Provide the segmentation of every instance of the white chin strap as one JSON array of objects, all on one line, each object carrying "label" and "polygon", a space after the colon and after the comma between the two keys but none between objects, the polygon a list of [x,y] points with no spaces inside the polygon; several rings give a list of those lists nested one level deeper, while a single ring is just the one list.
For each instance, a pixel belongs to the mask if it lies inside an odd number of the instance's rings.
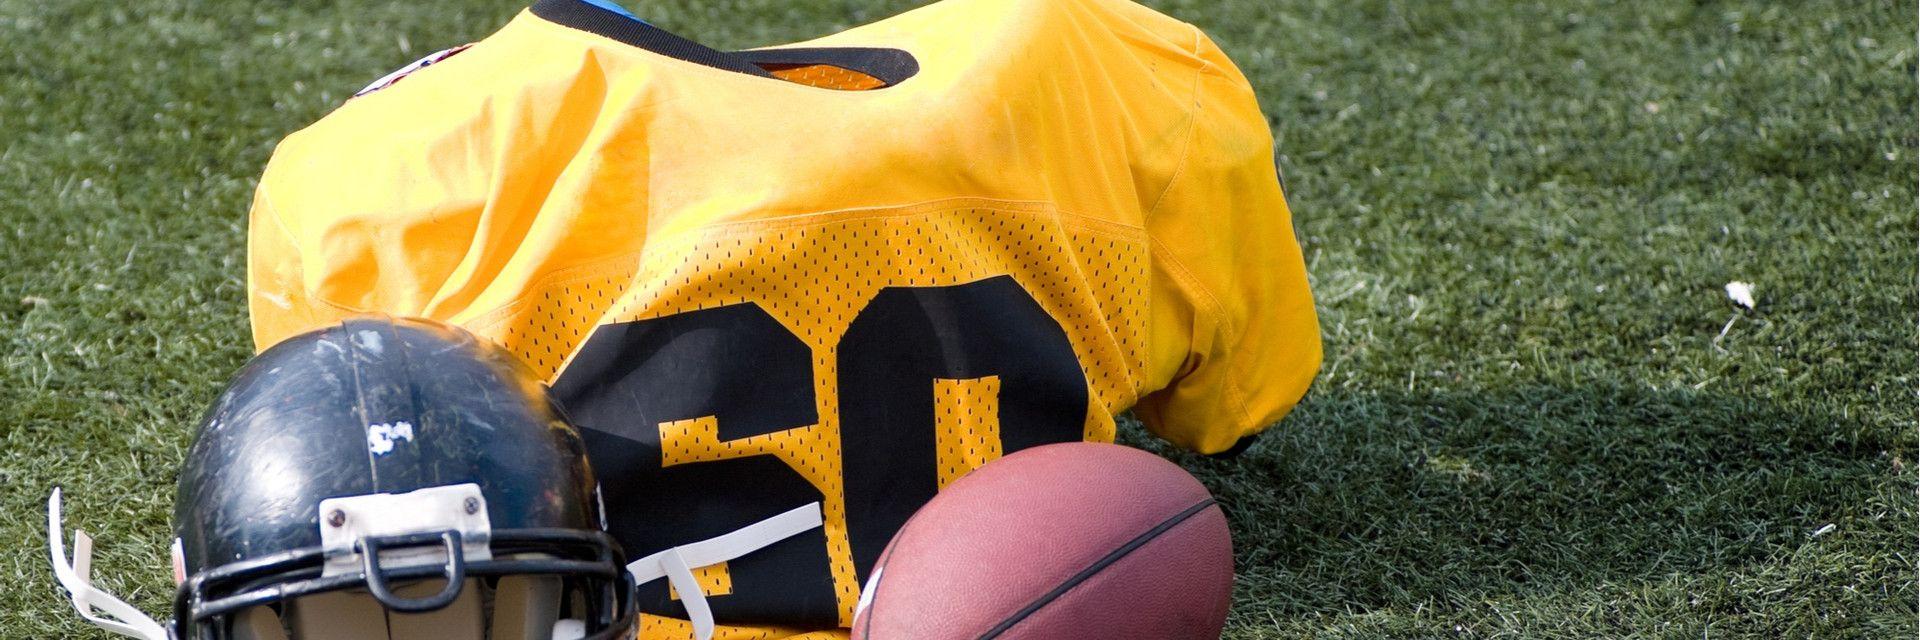
[{"label": "white chin strap", "polygon": [[150,617],[131,605],[91,585],[90,572],[91,539],[85,532],[76,530],[74,537],[74,554],[72,560],[68,561],[63,543],[61,500],[60,488],[54,488],[48,503],[48,536],[52,563],[57,579],[70,594],[72,604],[84,619],[101,628],[126,636],[148,640],[169,640],[168,632]]},{"label": "white chin strap", "polygon": [[821,503],[815,502],[772,517],[727,534],[701,541],[667,549],[629,563],[626,568],[638,584],[642,584],[665,577],[678,594],[698,640],[712,640],[715,624],[711,609],[701,588],[692,572],[693,568],[714,565],[744,556],[791,537],[822,526]]}]

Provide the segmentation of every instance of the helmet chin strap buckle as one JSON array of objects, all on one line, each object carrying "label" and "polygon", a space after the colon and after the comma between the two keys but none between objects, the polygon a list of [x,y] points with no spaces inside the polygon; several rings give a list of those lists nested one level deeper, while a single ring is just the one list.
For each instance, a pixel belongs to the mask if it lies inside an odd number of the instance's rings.
[{"label": "helmet chin strap buckle", "polygon": [[72,604],[83,618],[100,628],[125,636],[147,640],[168,640],[169,634],[161,625],[135,607],[92,585],[90,579],[91,538],[83,531],[75,530],[73,558],[69,561],[63,544],[61,490],[55,487],[48,501],[48,534],[50,554],[56,578],[69,593]]},{"label": "helmet chin strap buckle", "polygon": [[[319,530],[324,553],[323,576],[363,573],[370,594],[389,609],[405,612],[435,611],[452,603],[462,590],[466,563],[491,559],[491,527],[484,497],[478,484],[468,483],[427,488],[400,494],[385,493],[325,499],[319,503]],[[392,569],[438,565],[447,584],[439,593],[422,598],[405,598],[393,592],[389,574]]]},{"label": "helmet chin strap buckle", "polygon": [[[407,613],[417,613],[437,610],[452,604],[459,595],[464,584],[465,564],[464,554],[460,551],[462,536],[456,529],[437,532],[368,537],[361,541],[361,558],[367,589],[374,598],[390,610]],[[408,598],[397,595],[392,589],[388,568],[381,566],[379,558],[381,548],[417,545],[427,541],[438,541],[447,555],[442,575],[447,582],[438,593],[422,598]]]}]

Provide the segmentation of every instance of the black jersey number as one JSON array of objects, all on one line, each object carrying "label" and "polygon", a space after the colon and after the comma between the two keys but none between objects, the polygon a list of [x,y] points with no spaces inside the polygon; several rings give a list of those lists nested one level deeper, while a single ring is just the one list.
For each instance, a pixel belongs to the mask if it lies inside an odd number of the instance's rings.
[{"label": "black jersey number", "polygon": [[[553,386],[553,393],[583,430],[592,463],[603,486],[611,531],[632,558],[720,535],[822,498],[818,489],[777,457],[751,456],[708,462],[669,464],[660,447],[663,424],[711,418],[720,443],[817,424],[811,349],[755,303],[743,303],[598,327]],[[1000,449],[1008,453],[1040,444],[1082,440],[1088,400],[1085,379],[1065,332],[1012,277],[1000,276],[955,286],[883,288],[853,320],[838,344],[838,388],[847,526],[854,565],[862,584],[882,549],[915,509],[933,497],[938,485],[935,387],[938,381],[998,377]],[[838,615],[824,533],[817,529],[728,563],[729,591],[708,600],[722,622],[834,625]],[[660,615],[684,615],[661,580],[642,588],[640,609]]]}]

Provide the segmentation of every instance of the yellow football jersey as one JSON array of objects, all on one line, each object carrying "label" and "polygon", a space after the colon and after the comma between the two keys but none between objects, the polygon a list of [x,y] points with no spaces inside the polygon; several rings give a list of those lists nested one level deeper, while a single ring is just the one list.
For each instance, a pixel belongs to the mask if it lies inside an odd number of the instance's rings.
[{"label": "yellow football jersey", "polygon": [[[1006,453],[1054,441],[1114,439],[1115,415],[1132,408],[1159,437],[1203,453],[1223,452],[1281,418],[1301,397],[1320,364],[1320,340],[1303,264],[1273,164],[1270,131],[1246,79],[1198,29],[1124,0],[949,0],[811,42],[742,52],[716,52],[586,0],[541,0],[493,36],[383,82],[279,145],[256,193],[249,231],[249,298],[257,347],[351,315],[372,312],[448,320],[505,344],[545,377],[585,434],[616,535],[633,558],[712,538],[816,502],[823,526],[694,572],[725,638],[843,637],[875,557],[913,510],[966,471]],[[680,591],[656,581],[643,587],[644,638],[688,637]]]}]

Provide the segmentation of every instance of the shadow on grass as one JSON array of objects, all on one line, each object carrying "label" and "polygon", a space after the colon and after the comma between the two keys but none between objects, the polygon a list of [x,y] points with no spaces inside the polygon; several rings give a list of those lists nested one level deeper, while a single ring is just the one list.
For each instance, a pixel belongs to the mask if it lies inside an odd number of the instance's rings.
[{"label": "shadow on grass", "polygon": [[[1234,529],[1239,576],[1234,620],[1254,626],[1381,611],[1436,618],[1481,616],[1489,599],[1561,598],[1605,585],[1675,585],[1681,602],[1667,613],[1687,612],[1692,579],[1704,590],[1729,588],[1725,570],[1786,563],[1814,541],[1844,552],[1872,553],[1871,547],[1901,538],[1911,548],[1910,504],[1912,445],[1891,426],[1781,411],[1749,399],[1619,389],[1538,387],[1500,393],[1318,394],[1238,460],[1218,461],[1169,451],[1130,427],[1122,439],[1170,455],[1201,477],[1227,505]],[[1857,588],[1895,589],[1910,609],[1914,597],[1891,576],[1854,576]]]}]

